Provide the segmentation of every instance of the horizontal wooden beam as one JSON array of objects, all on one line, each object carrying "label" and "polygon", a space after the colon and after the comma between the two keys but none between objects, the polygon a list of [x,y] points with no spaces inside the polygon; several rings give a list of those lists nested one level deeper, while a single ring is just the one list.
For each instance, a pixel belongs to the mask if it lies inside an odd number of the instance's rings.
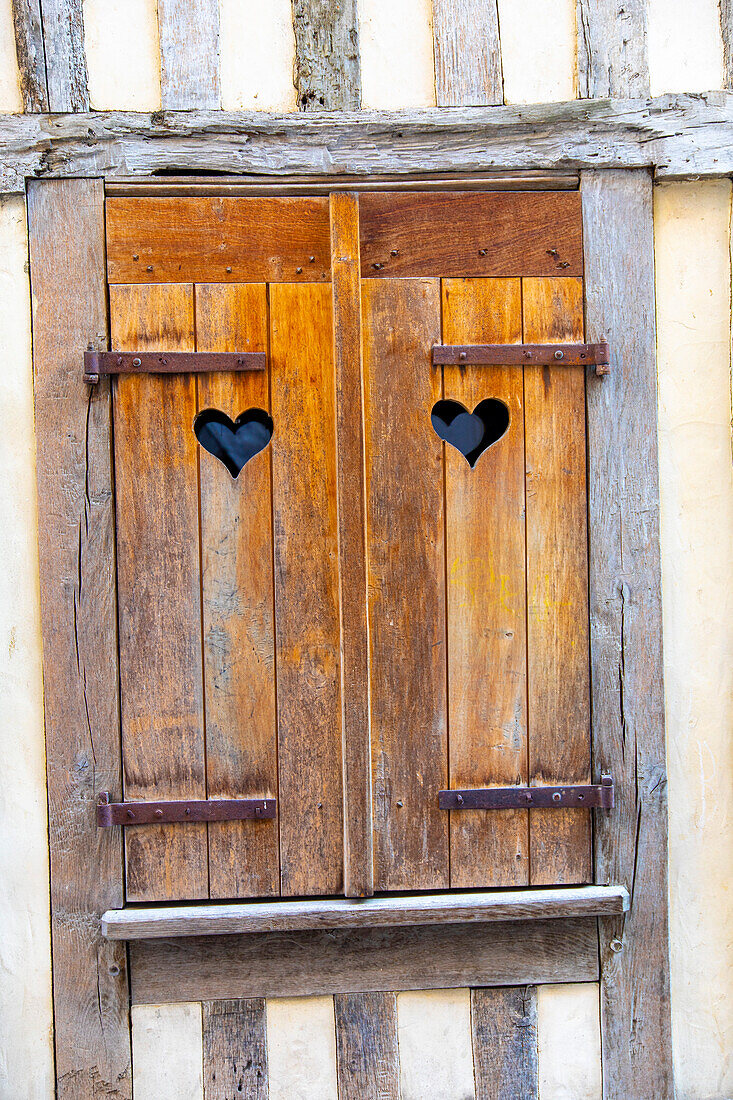
[{"label": "horizontal wooden beam", "polygon": [[109,910],[102,917],[102,932],[107,939],[130,940],[231,934],[438,924],[450,924],[605,915],[620,915],[629,909],[629,896],[625,886],[587,886],[567,888],[426,895],[356,899],[331,899],[311,901],[283,901]]},{"label": "horizontal wooden beam", "polygon": [[22,192],[28,177],[144,175],[196,171],[261,174],[269,177],[290,173],[325,175],[339,174],[472,172],[528,169],[653,168],[661,179],[733,175],[733,94],[725,91],[628,100],[584,100],[524,106],[437,108],[396,112],[253,114],[205,110],[156,112],[152,114],[114,112],[0,116],[0,192]]}]

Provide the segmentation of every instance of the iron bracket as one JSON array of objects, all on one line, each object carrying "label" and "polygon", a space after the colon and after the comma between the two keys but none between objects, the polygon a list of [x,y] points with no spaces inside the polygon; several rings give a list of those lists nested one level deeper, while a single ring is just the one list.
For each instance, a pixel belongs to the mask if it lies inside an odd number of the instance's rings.
[{"label": "iron bracket", "polygon": [[84,366],[83,381],[90,384],[98,383],[102,375],[130,373],[196,373],[222,371],[232,372],[237,371],[266,370],[266,352],[233,352],[229,353],[189,352],[159,352],[155,351],[139,352],[101,351],[90,349],[84,352]]},{"label": "iron bracket", "polygon": [[603,774],[600,784],[588,785],[538,786],[529,787],[522,786],[499,788],[444,790],[439,792],[439,808],[447,810],[484,809],[488,810],[542,808],[600,808],[610,810],[614,805],[614,783],[611,776]]},{"label": "iron bracket", "polygon": [[156,802],[112,802],[110,792],[101,792],[97,801],[97,825],[104,828],[119,825],[127,826],[147,824],[231,821],[251,819],[262,820],[275,818],[277,811],[277,798],[160,801]]},{"label": "iron bracket", "polygon": [[432,349],[432,362],[434,366],[445,366],[492,365],[496,366],[527,365],[594,366],[597,375],[609,374],[609,345],[603,342],[591,344],[497,344],[475,345],[434,345]]}]

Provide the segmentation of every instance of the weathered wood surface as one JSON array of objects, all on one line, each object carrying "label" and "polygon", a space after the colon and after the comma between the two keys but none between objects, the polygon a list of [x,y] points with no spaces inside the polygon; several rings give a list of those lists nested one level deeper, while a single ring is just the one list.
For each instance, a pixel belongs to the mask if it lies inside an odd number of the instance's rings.
[{"label": "weathered wood surface", "polygon": [[43,112],[49,110],[45,52],[40,0],[12,0],[12,10],[21,95],[23,102],[23,110],[27,112]]},{"label": "weathered wood surface", "polygon": [[582,98],[613,97],[631,98],[648,96],[650,91],[648,65],[647,0],[576,0],[577,33],[577,63],[578,93]]},{"label": "weathered wood surface", "polygon": [[130,943],[132,997],[136,1004],[237,998],[245,988],[250,997],[266,997],[545,983],[598,980],[598,939],[595,921],[582,918],[553,921],[511,922],[466,926],[447,925],[412,929],[377,929],[274,933],[252,936],[197,937]]},{"label": "weathered wood surface", "polygon": [[588,340],[608,339],[611,349],[611,372],[599,386],[588,385],[591,679],[595,769],[613,773],[617,804],[612,812],[596,812],[595,824],[596,882],[628,883],[632,908],[625,917],[600,921],[604,1096],[608,1100],[640,1100],[651,1095],[662,1100],[674,1096],[670,1026],[667,894],[667,814],[660,577],[654,269],[651,178],[646,172],[615,172],[611,174],[589,173],[582,180],[586,269],[586,319]]},{"label": "weathered wood surface", "polygon": [[339,598],[341,633],[341,704],[344,804],[344,890],[347,896],[367,896],[373,893],[373,861],[371,764],[365,525],[364,437],[363,432],[361,298],[359,250],[359,203],[356,194],[333,195],[330,202],[333,296],[333,329],[336,406],[336,445],[339,555]]},{"label": "weathered wood surface", "polygon": [[357,0],[292,0],[293,25],[295,36],[295,63],[294,78],[299,108],[303,111],[357,111],[361,104],[361,83]]},{"label": "weathered wood surface", "polygon": [[339,1100],[400,1100],[399,1055],[397,1033],[396,997],[393,992],[339,994],[334,999],[336,1034]]},{"label": "weathered wood surface", "polygon": [[719,12],[721,32],[723,44],[724,82],[724,87],[728,89],[733,88],[733,0],[719,0]]},{"label": "weathered wood surface", "polygon": [[539,1100],[538,1057],[537,992],[532,985],[500,988],[471,990],[471,1008],[476,1100]]},{"label": "weathered wood surface", "polygon": [[359,900],[327,899],[323,901],[263,902],[209,906],[203,905],[169,908],[110,910],[103,915],[103,933],[110,939],[144,939],[177,936],[192,936],[390,926],[474,923],[490,921],[540,920],[622,913],[628,908],[628,893],[624,887],[589,887],[574,888],[419,895]]},{"label": "weathered wood surface", "polygon": [[[454,789],[528,783],[525,537],[525,482],[523,370],[497,366],[448,366],[443,369],[443,397],[461,402],[470,412],[487,396],[503,401],[509,410],[510,424],[504,437],[481,455],[473,470],[460,452],[446,444],[444,450],[445,474],[446,584],[449,703],[449,788]],[[466,810],[450,814],[450,866],[452,887],[517,886],[529,884],[528,812],[524,810],[496,811]],[[442,284],[442,336],[444,344],[520,343],[522,339],[521,283],[519,279],[449,279]]]},{"label": "weathered wood surface", "polygon": [[161,98],[163,108],[171,110],[198,108],[218,108],[220,104],[219,47],[219,0],[157,0],[161,67]]},{"label": "weathered wood surface", "polygon": [[211,111],[0,116],[0,192],[23,192],[25,177],[146,175],[159,170],[198,171],[204,162],[209,170],[234,173],[260,173],[269,176],[285,173],[329,174],[480,172],[501,170],[653,167],[660,178],[722,176],[733,174],[733,95],[725,91],[700,94],[665,95],[654,99],[608,99],[484,108],[436,108],[399,112],[366,112],[341,116],[297,113],[282,116]]},{"label": "weathered wood surface", "polygon": [[461,106],[494,105],[503,104],[503,86],[498,7],[497,0],[433,0],[433,24],[436,102],[438,106]]},{"label": "weathered wood surface", "polygon": [[108,198],[106,208],[109,283],[192,282],[318,282],[328,280],[330,273],[329,207],[327,198],[257,197],[253,198],[205,197],[152,198],[144,199]]},{"label": "weathered wood surface", "polygon": [[250,999],[211,1001],[203,1004],[203,1078],[204,1100],[269,1100],[265,1001],[259,997]]},{"label": "weathered wood surface", "polygon": [[83,22],[83,0],[42,0],[42,20],[46,62],[48,95],[48,110],[52,112],[88,112],[90,108]]},{"label": "weathered wood surface", "polygon": [[102,1089],[129,1099],[131,1092],[126,952],[100,939],[99,917],[106,908],[123,903],[122,841],[119,830],[96,829],[95,798],[101,788],[121,792],[114,533],[110,439],[110,392],[107,380],[91,390],[82,383],[82,351],[89,344],[101,349],[108,345],[104,279],[103,187],[99,181],[59,181],[47,186],[30,185],[28,196],[33,313],[41,606],[43,634],[45,727],[48,771],[56,1067],[59,1100],[91,1100]]},{"label": "weathered wood surface", "polygon": [[369,193],[360,199],[362,278],[501,276],[582,275],[580,194],[573,192],[521,194],[466,192],[421,194]]}]

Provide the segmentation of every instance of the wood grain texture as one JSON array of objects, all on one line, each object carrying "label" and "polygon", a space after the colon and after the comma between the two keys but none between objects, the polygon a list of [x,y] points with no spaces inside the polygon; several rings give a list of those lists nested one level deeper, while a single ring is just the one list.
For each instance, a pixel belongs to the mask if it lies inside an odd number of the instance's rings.
[{"label": "wood grain texture", "polygon": [[268,1085],[265,999],[254,998],[242,1000],[229,1000],[206,1002],[203,1006],[203,1074],[204,1100],[268,1100]]},{"label": "wood grain texture", "polygon": [[[526,474],[527,594],[529,770],[531,785],[590,782],[591,750],[588,617],[587,507],[584,368],[538,367],[524,368]],[[589,882],[592,878],[590,812],[581,809],[535,809],[529,814],[531,885]],[[525,343],[583,340],[583,289],[581,279],[523,279],[523,322]]]},{"label": "wood grain texture", "polygon": [[102,917],[103,932],[110,939],[146,939],[182,936],[218,935],[329,929],[470,923],[527,919],[556,919],[564,917],[620,914],[628,909],[629,897],[625,887],[586,886],[579,888],[409,895],[359,900],[337,899],[184,906],[109,910]]},{"label": "wood grain texture", "polygon": [[[271,451],[269,447],[250,459],[235,481],[216,458],[199,448],[207,796],[211,798],[277,798],[277,733],[275,700]],[[221,898],[279,894],[278,822],[274,820],[210,823],[208,828],[210,897]],[[204,284],[195,288],[197,351],[268,351],[268,310],[265,284],[234,285]],[[233,419],[251,407],[269,411],[269,375],[266,371],[203,374],[197,378],[198,409],[216,408]]]},{"label": "wood grain texture", "polygon": [[338,535],[336,496],[336,443],[331,288],[324,285],[273,284],[270,288],[271,395],[275,431],[272,443],[275,556],[275,601],[281,873],[282,894],[329,894],[341,892],[343,885],[343,836]]},{"label": "wood grain texture", "polygon": [[83,0],[42,0],[42,21],[45,51],[48,94],[48,111],[53,112],[88,112],[90,107],[84,37],[83,12]]},{"label": "wood grain texture", "polygon": [[633,905],[626,918],[600,922],[602,979],[601,1000],[604,1095],[609,1100],[638,1100],[651,1094],[664,1100],[674,1094],[671,1054],[667,896],[667,805],[662,656],[655,341],[655,309],[651,178],[644,171],[583,176],[587,334],[594,341],[602,332],[611,345],[611,373],[600,387],[588,388],[590,567],[590,628],[595,769],[613,772],[617,805],[612,812],[595,814],[596,882],[628,882]]},{"label": "wood grain texture", "polygon": [[356,0],[340,0],[339,4],[328,0],[292,0],[293,25],[295,36],[295,64],[294,79],[300,111],[358,111],[361,105],[361,79],[357,4]]},{"label": "wood grain texture", "polygon": [[[124,794],[126,799],[206,798],[202,659],[197,447],[191,427],[196,409],[195,379],[192,375],[168,376],[150,374],[119,377],[114,392],[115,482],[117,536],[120,669]],[[142,825],[125,833],[127,901],[146,901],[208,897],[207,826],[200,824]],[[122,286],[110,288],[112,346],[121,350],[192,350],[194,346],[194,299],[191,285]]]},{"label": "wood grain texture", "polygon": [[733,89],[733,0],[719,0],[719,14],[723,49],[724,85],[727,89]]},{"label": "wood grain texture", "polygon": [[476,1100],[539,1100],[538,1057],[537,990],[530,986],[471,990],[471,1010]]},{"label": "wood grain texture", "polygon": [[365,443],[366,448],[368,597],[373,804],[375,849],[375,890],[442,889],[449,885],[448,816],[438,808],[438,792],[447,781],[447,744],[442,446],[430,423],[430,410],[440,395],[440,374],[431,367],[431,347],[440,340],[440,286],[436,280],[371,280],[363,284]]},{"label": "wood grain texture", "polygon": [[337,1065],[339,1100],[400,1100],[396,997],[393,992],[339,994],[334,999],[336,1027]]},{"label": "wood grain texture", "polygon": [[363,431],[361,301],[359,251],[359,217],[358,196],[341,193],[330,198],[333,298],[333,331],[336,403],[336,440],[339,552],[339,602],[341,622],[341,702],[344,808],[344,889],[347,896],[367,896],[373,893],[373,864],[371,767],[365,528],[364,438]]},{"label": "wood grain texture", "polygon": [[161,64],[161,97],[163,110],[188,110],[194,108],[220,108],[219,37],[219,0],[157,0]]},{"label": "wood grain texture", "polygon": [[82,350],[90,343],[101,349],[108,345],[104,279],[103,189],[100,181],[61,181],[42,185],[29,183],[28,202],[33,319],[41,606],[43,637],[45,726],[48,777],[54,1012],[57,1088],[60,1100],[90,1100],[102,1088],[116,1091],[121,1100],[131,1095],[126,952],[100,938],[99,917],[106,908],[123,903],[122,841],[118,830],[98,830],[95,821],[95,796],[100,789],[120,790],[118,662],[116,636],[115,553],[110,435],[110,392],[107,380],[91,390],[82,383]]},{"label": "wood grain texture", "polygon": [[[443,395],[472,411],[486,397],[504,401],[511,417],[506,435],[480,457],[474,469],[457,449],[445,444],[446,589],[449,703],[449,786],[456,789],[527,783],[527,711],[524,406],[522,369],[507,367],[454,367],[443,369]],[[465,811],[450,814],[451,887],[514,886],[529,883],[528,811]],[[521,282],[517,279],[453,279],[442,282],[442,340],[443,344],[520,343],[522,339]]]},{"label": "wood grain texture", "polygon": [[12,11],[21,94],[24,112],[48,112],[49,105],[46,75],[46,63],[40,0],[12,0]]},{"label": "wood grain texture", "polygon": [[461,106],[494,105],[503,103],[503,85],[498,7],[496,0],[433,0],[433,22],[436,105],[441,106]]},{"label": "wood grain texture", "polygon": [[628,98],[648,96],[650,92],[648,63],[647,0],[576,0],[578,93],[580,97],[593,99],[605,97]]},{"label": "wood grain texture", "polygon": [[579,194],[570,192],[550,192],[525,195],[473,192],[404,194],[406,193],[366,193],[360,200],[362,278],[441,276],[582,275],[581,215]]},{"label": "wood grain texture", "polygon": [[325,281],[330,278],[330,239],[328,199],[324,198],[183,198],[108,199],[106,204],[109,283],[162,282],[302,282]]},{"label": "wood grain texture", "polygon": [[578,101],[497,107],[443,108],[337,116],[294,112],[289,115],[211,111],[137,113],[131,112],[97,112],[87,115],[0,115],[0,192],[24,192],[26,177],[92,176],[127,177],[168,171],[197,173],[204,162],[210,172],[259,174],[270,180],[288,172],[314,175],[423,174],[536,170],[539,163],[547,170],[653,167],[659,179],[717,177],[733,173],[733,96],[728,91],[700,94],[671,94],[652,99]]},{"label": "wood grain texture", "polygon": [[198,999],[211,1000],[236,998],[245,987],[251,997],[295,996],[477,986],[509,985],[598,980],[598,942],[595,921],[575,920],[512,922],[458,927],[450,925],[411,929],[383,929],[274,933],[257,936],[217,936],[131,943],[130,950],[133,1003],[162,1003]]}]

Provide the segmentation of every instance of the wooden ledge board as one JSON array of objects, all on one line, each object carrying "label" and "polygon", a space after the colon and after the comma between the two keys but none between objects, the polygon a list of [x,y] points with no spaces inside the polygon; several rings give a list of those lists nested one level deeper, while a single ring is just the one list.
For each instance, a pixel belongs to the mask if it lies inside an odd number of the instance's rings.
[{"label": "wooden ledge board", "polygon": [[351,899],[342,898],[311,901],[284,901],[110,910],[102,916],[102,933],[109,940],[136,940],[178,937],[417,925],[450,924],[620,915],[629,909],[629,896],[625,886],[585,886],[556,889],[529,889],[466,893]]}]

